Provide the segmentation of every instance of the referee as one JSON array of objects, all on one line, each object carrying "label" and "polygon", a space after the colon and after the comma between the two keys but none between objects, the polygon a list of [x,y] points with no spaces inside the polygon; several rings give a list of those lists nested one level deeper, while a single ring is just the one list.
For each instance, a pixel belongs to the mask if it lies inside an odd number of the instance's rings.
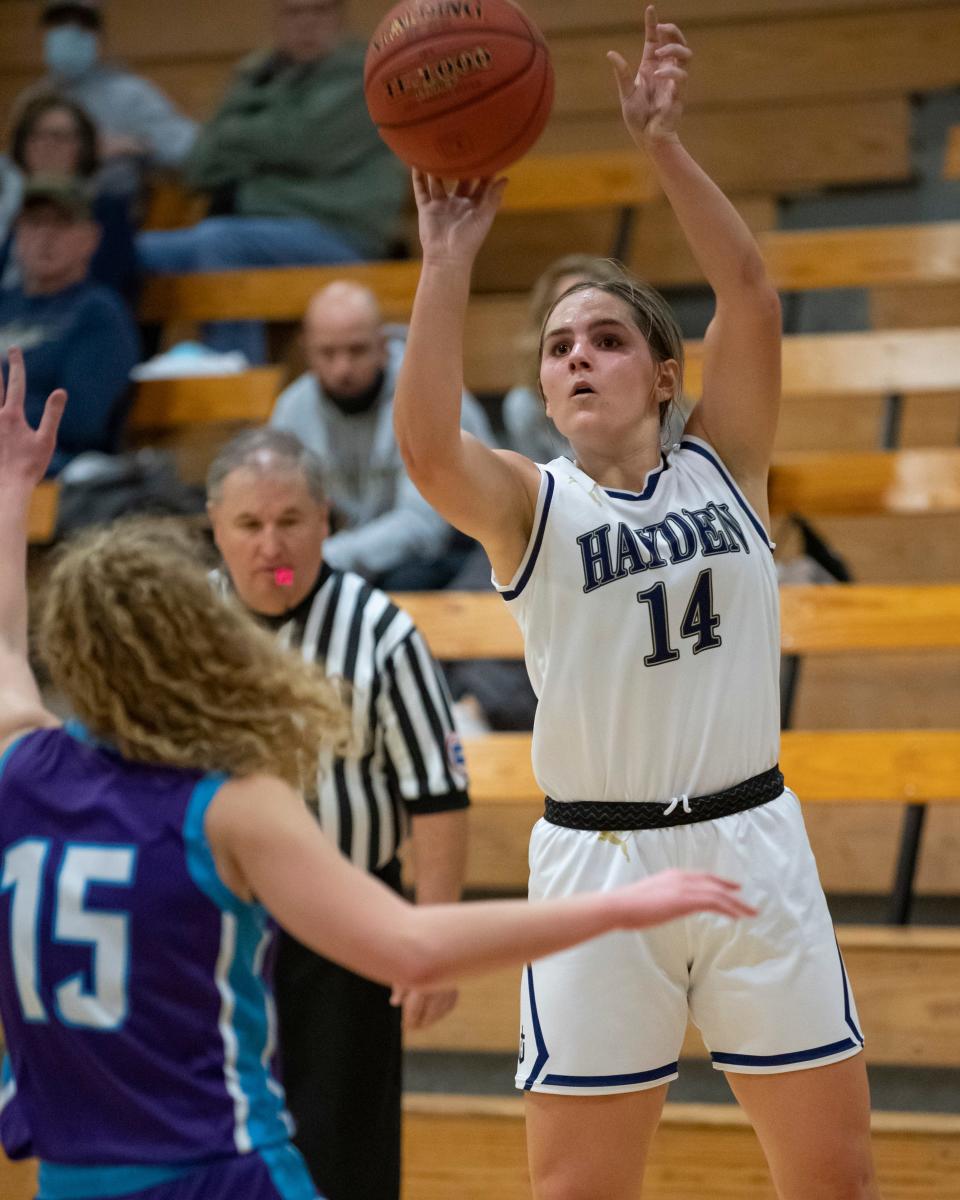
[{"label": "referee", "polygon": [[[318,461],[293,434],[270,428],[247,431],[229,443],[211,464],[207,481],[208,510],[223,566],[213,577],[222,591],[231,592],[284,642],[350,685],[357,747],[354,758],[320,759],[315,802],[321,825],[346,856],[399,892],[399,850],[409,832],[418,903],[451,902],[460,898],[466,855],[467,781],[444,678],[409,616],[355,573],[335,571],[323,562],[322,547],[330,527]],[[289,1108],[297,1124],[296,1143],[327,1200],[397,1200],[400,1191],[401,1025],[414,1030],[441,1018],[456,1002],[456,991],[396,995],[316,955],[281,930],[275,968],[281,1064]]]}]

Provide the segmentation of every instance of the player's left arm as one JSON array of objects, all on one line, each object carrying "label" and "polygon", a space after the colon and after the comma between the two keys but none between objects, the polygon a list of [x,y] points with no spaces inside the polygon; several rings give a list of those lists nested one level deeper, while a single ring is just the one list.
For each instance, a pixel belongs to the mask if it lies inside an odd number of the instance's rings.
[{"label": "player's left arm", "polygon": [[32,491],[44,476],[55,446],[57,430],[66,400],[66,393],[59,389],[48,398],[38,430],[31,429],[24,416],[26,382],[22,353],[15,348],[9,351],[9,376],[5,388],[0,380],[0,565],[0,747],[21,733],[38,726],[58,724],[57,719],[45,709],[28,660],[28,606],[26,580],[27,522]]},{"label": "player's left arm", "polygon": [[779,297],[770,281],[756,240],[733,205],[684,148],[679,135],[690,50],[677,25],[658,22],[652,5],[645,15],[645,43],[642,60],[635,74],[619,54],[612,55],[624,119],[632,138],[646,153],[695,258],[716,298],[716,311],[705,338],[702,398],[688,421],[687,432],[711,442],[761,516],[767,515],[766,484],[779,410],[781,317]]}]

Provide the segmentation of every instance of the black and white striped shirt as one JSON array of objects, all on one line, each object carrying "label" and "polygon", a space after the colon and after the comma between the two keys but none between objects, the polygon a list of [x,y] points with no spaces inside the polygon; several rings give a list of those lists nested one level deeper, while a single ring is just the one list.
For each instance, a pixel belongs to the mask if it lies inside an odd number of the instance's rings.
[{"label": "black and white striped shirt", "polygon": [[[409,615],[394,605],[388,596],[354,573],[337,571],[323,565],[315,588],[287,615],[266,619],[286,646],[299,647],[305,660],[323,665],[328,676],[346,680],[351,684],[354,724],[362,755],[346,759],[323,754],[318,765],[318,809],[321,826],[355,864],[369,870],[382,868],[393,859],[408,830],[410,816],[465,808],[469,804],[462,749],[453,722],[450,697],[444,677]],[[217,572],[218,583],[228,588],[226,576]]]}]

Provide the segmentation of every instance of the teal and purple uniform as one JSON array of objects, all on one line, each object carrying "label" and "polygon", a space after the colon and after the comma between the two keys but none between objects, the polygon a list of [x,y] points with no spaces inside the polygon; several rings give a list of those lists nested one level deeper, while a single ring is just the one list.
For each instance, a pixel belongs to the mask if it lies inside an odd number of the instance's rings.
[{"label": "teal and purple uniform", "polygon": [[0,757],[0,1011],[8,1049],[0,1095],[0,1139],[9,1158],[39,1157],[42,1200],[142,1195],[145,1200],[212,1200],[241,1195],[247,1200],[309,1200],[317,1193],[289,1140],[292,1127],[281,1086],[270,1070],[276,1044],[273,998],[264,967],[274,927],[263,906],[240,899],[219,878],[204,830],[205,812],[225,776],[129,762],[72,725],[27,733]]}]

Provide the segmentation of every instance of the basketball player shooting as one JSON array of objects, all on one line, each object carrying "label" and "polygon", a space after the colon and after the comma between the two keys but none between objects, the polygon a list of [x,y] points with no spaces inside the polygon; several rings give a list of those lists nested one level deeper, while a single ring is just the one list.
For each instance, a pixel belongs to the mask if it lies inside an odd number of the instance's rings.
[{"label": "basketball player shooting", "polygon": [[181,535],[164,525],[134,522],[92,532],[66,550],[46,583],[40,645],[58,687],[82,723],[63,725],[45,706],[27,659],[26,528],[31,492],[47,469],[66,395],[54,392],[36,431],[24,419],[25,379],[21,352],[11,349],[8,387],[0,387],[0,765],[0,1015],[9,1053],[0,1090],[0,1142],[9,1158],[40,1158],[40,1194],[53,1200],[239,1200],[316,1200],[317,1192],[290,1138],[292,1124],[270,1064],[275,1047],[267,952],[275,918],[311,949],[388,985],[428,989],[458,974],[556,952],[578,940],[708,910],[735,918],[755,915],[731,882],[677,869],[612,892],[528,905],[521,901],[415,907],[347,860],[323,834],[296,787],[315,770],[318,745],[342,750],[351,723],[330,682],[280,646],[241,609],[212,595],[205,570]]},{"label": "basketball player shooting", "polygon": [[705,342],[703,391],[677,446],[662,445],[666,414],[681,392],[682,335],[662,297],[633,279],[575,283],[548,310],[540,338],[539,380],[546,412],[576,455],[538,466],[515,452],[491,450],[460,431],[461,352],[471,269],[507,185],[504,179],[463,180],[451,189],[435,176],[413,173],[424,259],[394,411],[396,433],[409,473],[425,498],[455,526],[483,543],[499,589],[524,634],[526,662],[539,700],[533,736],[534,773],[548,799],[531,841],[531,900],[615,887],[675,863],[744,877],[747,897],[763,910],[758,920],[733,927],[699,915],[669,928],[609,937],[528,966],[522,982],[522,1054],[515,1082],[525,1092],[529,1159],[536,1200],[634,1200],[690,1016],[760,1136],[780,1200],[874,1200],[878,1195],[869,1146],[869,1103],[858,1018],[796,799],[778,770],[779,615],[766,489],[779,405],[781,308],[754,239],[735,209],[685,150],[679,132],[691,53],[678,26],[659,22],[652,6],[645,9],[643,55],[636,70],[618,53],[609,54],[627,131],[653,170],[716,300]]}]

